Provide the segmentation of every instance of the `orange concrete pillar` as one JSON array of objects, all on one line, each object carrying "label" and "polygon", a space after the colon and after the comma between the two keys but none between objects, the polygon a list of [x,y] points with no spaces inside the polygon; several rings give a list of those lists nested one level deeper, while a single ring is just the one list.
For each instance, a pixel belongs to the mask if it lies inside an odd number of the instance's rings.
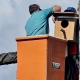
[{"label": "orange concrete pillar", "polygon": [[65,74],[65,59],[66,43],[67,43],[66,40],[62,40],[57,38],[46,35],[42,35],[44,36],[31,36],[22,38],[18,38],[16,39],[17,43],[17,79],[20,80],[64,80]]}]

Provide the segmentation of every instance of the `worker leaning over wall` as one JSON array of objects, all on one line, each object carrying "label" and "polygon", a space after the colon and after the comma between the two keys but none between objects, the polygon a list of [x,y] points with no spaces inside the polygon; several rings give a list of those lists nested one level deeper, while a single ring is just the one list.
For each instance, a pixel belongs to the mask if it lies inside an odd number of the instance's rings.
[{"label": "worker leaning over wall", "polygon": [[[55,16],[53,15],[55,11],[56,12],[60,12],[61,10],[61,6],[56,5],[50,8],[49,8],[42,10],[40,9],[39,5],[35,4],[33,4],[29,6],[29,11],[31,15],[31,16],[28,20],[25,26],[26,34],[28,36],[40,35],[49,34],[49,25],[48,21],[49,17],[51,17],[52,15]],[[53,18],[52,16],[53,19],[52,19],[54,22],[54,18],[54,16]]]}]

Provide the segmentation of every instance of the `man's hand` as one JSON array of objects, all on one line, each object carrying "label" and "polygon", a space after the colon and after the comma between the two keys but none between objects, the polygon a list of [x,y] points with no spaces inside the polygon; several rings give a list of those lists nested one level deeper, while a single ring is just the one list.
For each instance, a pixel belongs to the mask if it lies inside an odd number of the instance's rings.
[{"label": "man's hand", "polygon": [[53,7],[53,11],[56,12],[61,12],[61,6],[56,5]]},{"label": "man's hand", "polygon": [[[53,11],[56,12],[61,12],[61,6],[56,5],[54,6],[53,7]],[[56,17],[52,16],[52,20],[55,24],[55,18]]]},{"label": "man's hand", "polygon": [[52,16],[52,20],[55,24],[55,18],[56,17]]}]

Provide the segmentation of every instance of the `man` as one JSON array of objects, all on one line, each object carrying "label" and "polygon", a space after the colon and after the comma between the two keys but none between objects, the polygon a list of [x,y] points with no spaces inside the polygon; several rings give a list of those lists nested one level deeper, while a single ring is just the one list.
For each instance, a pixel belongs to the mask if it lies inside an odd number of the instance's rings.
[{"label": "man", "polygon": [[[29,11],[31,15],[31,16],[28,20],[25,26],[26,34],[27,36],[31,36],[40,35],[49,34],[49,25],[48,21],[49,17],[51,17],[54,13],[55,12],[60,12],[61,11],[61,7],[57,5],[54,6],[50,8],[42,10],[40,9],[39,5],[35,4],[33,4],[29,6]],[[54,22],[54,18],[53,16],[53,20]]]}]

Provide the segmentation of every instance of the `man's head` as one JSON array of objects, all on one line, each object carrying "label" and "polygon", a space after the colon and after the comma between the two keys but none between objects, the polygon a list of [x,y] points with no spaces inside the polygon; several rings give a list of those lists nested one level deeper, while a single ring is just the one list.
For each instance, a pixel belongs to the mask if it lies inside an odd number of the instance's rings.
[{"label": "man's head", "polygon": [[29,6],[29,11],[31,15],[32,13],[37,11],[40,10],[41,10],[39,6],[40,5],[34,4],[33,4]]}]

